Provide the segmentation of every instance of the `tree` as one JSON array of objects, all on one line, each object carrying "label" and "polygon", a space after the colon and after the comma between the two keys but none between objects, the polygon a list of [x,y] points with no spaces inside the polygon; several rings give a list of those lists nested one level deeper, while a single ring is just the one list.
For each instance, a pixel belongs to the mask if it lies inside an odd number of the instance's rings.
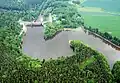
[{"label": "tree", "polygon": [[73,0],[72,2],[75,4],[80,5],[80,0]]},{"label": "tree", "polygon": [[120,61],[117,61],[114,65],[112,71],[112,73],[114,77],[115,82],[119,83],[120,81]]}]

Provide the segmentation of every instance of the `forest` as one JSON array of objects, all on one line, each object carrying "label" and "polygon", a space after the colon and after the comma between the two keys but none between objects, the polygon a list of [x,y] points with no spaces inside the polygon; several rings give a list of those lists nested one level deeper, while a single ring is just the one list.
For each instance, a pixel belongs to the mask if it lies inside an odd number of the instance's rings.
[{"label": "forest", "polygon": [[[53,21],[53,24],[49,23],[44,25],[46,27],[45,31],[45,35],[48,37],[53,37],[50,35],[54,35],[58,30],[62,30],[64,28],[76,28],[80,25],[83,25],[84,23],[81,17],[81,16],[74,6],[68,5],[65,0],[64,1],[60,0],[61,1],[55,0],[53,4],[52,2],[50,5],[51,0],[47,0],[46,5],[43,7],[39,6],[44,3],[46,2],[42,1],[38,4],[39,0],[35,0],[35,3],[33,0],[29,0],[29,4],[28,8],[20,5],[25,5],[25,2],[18,2],[17,0],[11,1],[11,3],[8,2],[11,0],[7,0],[6,5],[4,5],[0,4],[2,10],[0,10],[0,82],[3,83],[55,83],[53,82],[62,83],[70,83],[74,82],[79,83],[119,83],[120,79],[119,77],[120,73],[119,71],[120,69],[120,63],[116,62],[112,70],[112,72],[104,56],[100,53],[90,47],[86,45],[80,41],[76,40],[70,42],[70,46],[72,50],[73,48],[74,55],[70,57],[61,57],[57,59],[52,59],[48,60],[42,59],[44,60],[34,59],[22,53],[22,49],[20,47],[23,35],[20,37],[18,37],[19,34],[22,26],[19,25],[17,21],[20,19],[31,21],[32,20],[36,20],[38,16],[40,11],[44,11],[40,9],[44,9],[47,11],[45,12],[50,12],[56,16],[57,20]],[[31,7],[33,11],[34,10],[35,11],[31,13],[30,9]],[[47,10],[50,10],[46,8],[51,8],[52,12]],[[105,37],[109,38],[109,35]],[[57,8],[53,8],[51,7],[56,7]],[[55,6],[51,6],[54,5],[55,3]],[[79,2],[76,3],[79,4]],[[14,4],[17,3],[19,4]],[[30,4],[33,3],[35,4]]]},{"label": "forest", "polygon": [[[86,46],[82,43],[79,41],[71,41],[71,45],[74,49],[75,55],[74,55],[70,57],[63,57],[59,58],[56,60],[51,59],[48,61],[42,60],[44,61],[35,60],[22,54],[19,48],[19,42],[15,40],[14,39],[15,35],[17,35],[17,33],[13,33],[12,30],[15,31],[13,29],[10,31],[6,29],[4,32],[4,30],[2,31],[5,36],[5,37],[2,36],[0,45],[2,47],[0,52],[3,54],[0,56],[1,60],[0,65],[1,70],[0,73],[1,78],[0,81],[3,83],[12,83],[10,82],[15,83],[24,83],[28,82],[37,83],[42,82],[40,83],[49,82],[80,82],[81,80],[81,83],[92,82],[92,83],[96,82],[105,83],[111,83],[111,82],[113,78],[109,68],[109,66],[106,61],[102,54],[100,54],[96,51]],[[93,57],[94,57],[94,61],[89,64],[81,68],[81,63],[90,58]],[[86,54],[87,51],[87,56]],[[7,34],[6,32],[7,30]],[[10,36],[11,34],[11,38]],[[101,68],[103,69],[100,69]]]},{"label": "forest", "polygon": [[[58,1],[60,0],[55,0],[51,3],[50,4],[51,0],[47,0],[47,1],[43,7],[44,12],[43,10],[42,13],[42,14],[46,16],[50,13],[52,14],[53,20],[53,26],[54,24],[58,25],[58,23],[61,27],[62,25],[62,28],[77,28],[83,25],[84,25],[83,19],[80,14],[80,11],[77,10],[75,0],[73,3],[75,4],[71,4],[70,1],[71,0],[61,1],[63,0]],[[56,32],[53,31],[55,33],[53,34],[50,33],[52,32],[46,33],[48,31],[45,31],[44,35],[45,33],[45,35],[50,34],[50,36],[54,36],[57,32],[59,30],[54,31]],[[44,36],[47,37],[49,38],[49,36]],[[52,28],[48,28],[50,29]],[[53,30],[51,30],[49,30],[51,31]]]},{"label": "forest", "polygon": [[35,8],[40,7],[40,5],[45,1],[43,0],[2,0],[0,4],[0,8],[10,10],[16,10],[20,11],[27,10],[30,8],[34,8],[37,7]]},{"label": "forest", "polygon": [[119,78],[120,72],[120,61],[118,61],[114,64],[112,72],[114,76],[114,80],[118,83],[120,82],[120,76]]},{"label": "forest", "polygon": [[61,23],[46,23],[44,26],[45,30],[44,28],[44,39],[47,40],[54,37],[55,35],[63,30],[63,26],[61,25],[59,24]]}]

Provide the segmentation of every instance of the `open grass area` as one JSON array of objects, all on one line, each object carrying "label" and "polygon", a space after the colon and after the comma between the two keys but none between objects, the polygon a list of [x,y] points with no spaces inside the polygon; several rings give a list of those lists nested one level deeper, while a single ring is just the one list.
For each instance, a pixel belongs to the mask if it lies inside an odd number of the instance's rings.
[{"label": "open grass area", "polygon": [[108,15],[110,16],[104,15],[106,16],[102,15],[93,15],[95,14],[91,15],[83,15],[85,14],[81,15],[85,18],[84,19],[85,24],[94,28],[99,28],[100,31],[104,32],[108,32],[114,36],[116,36],[120,38],[120,16],[116,16]]}]

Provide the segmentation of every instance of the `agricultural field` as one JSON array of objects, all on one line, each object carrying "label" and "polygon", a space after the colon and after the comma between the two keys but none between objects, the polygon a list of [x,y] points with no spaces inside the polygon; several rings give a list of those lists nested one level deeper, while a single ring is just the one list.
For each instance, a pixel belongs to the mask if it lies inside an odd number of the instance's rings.
[{"label": "agricultural field", "polygon": [[103,32],[107,32],[113,35],[114,36],[116,36],[120,38],[120,26],[119,28],[120,24],[120,16],[115,16],[107,15],[109,16],[105,15],[106,16],[102,15],[83,15],[85,23],[85,24],[94,28],[99,28],[99,30]]},{"label": "agricultural field", "polygon": [[87,26],[91,26],[93,28],[97,28],[101,31],[104,32],[108,32],[109,34],[113,34],[112,35],[117,37],[120,38],[120,27],[119,29],[120,23],[119,24],[120,20],[120,7],[118,3],[120,3],[120,1],[118,0],[93,0],[95,1],[91,0],[86,0],[85,2],[81,4],[83,6],[80,9],[82,16],[84,19],[84,21]]}]

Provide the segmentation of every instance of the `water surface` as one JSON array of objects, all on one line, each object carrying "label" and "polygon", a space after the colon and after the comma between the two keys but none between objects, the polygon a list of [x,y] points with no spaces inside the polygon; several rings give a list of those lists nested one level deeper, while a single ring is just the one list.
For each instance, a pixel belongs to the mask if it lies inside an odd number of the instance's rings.
[{"label": "water surface", "polygon": [[120,51],[115,50],[115,49],[108,45],[102,42],[103,41],[99,39],[92,36],[93,35],[88,35],[84,33],[81,29],[79,29],[76,31],[66,31],[62,32],[57,35],[52,39],[47,41],[44,40],[43,35],[43,27],[38,27],[30,28],[29,26],[27,33],[28,34],[24,37],[23,50],[24,53],[29,55],[30,56],[41,59],[46,59],[53,58],[53,59],[58,57],[65,56],[71,56],[73,53],[69,46],[69,40],[80,40],[85,43],[83,44],[88,44],[88,45],[96,50],[100,51],[99,52],[104,54],[106,58],[109,63],[111,68],[112,68],[112,67],[115,62],[115,61],[120,60]]}]

